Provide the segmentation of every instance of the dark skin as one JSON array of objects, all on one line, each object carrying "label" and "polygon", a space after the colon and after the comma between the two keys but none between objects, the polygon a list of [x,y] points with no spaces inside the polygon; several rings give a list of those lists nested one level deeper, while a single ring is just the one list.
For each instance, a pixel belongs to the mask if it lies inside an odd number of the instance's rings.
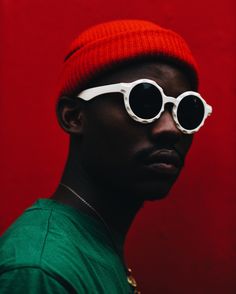
[{"label": "dark skin", "polygon": [[[167,106],[165,111],[158,120],[149,124],[142,124],[133,120],[126,112],[121,95],[113,93],[97,97],[89,102],[85,102],[78,99],[74,102],[71,98],[65,97],[60,99],[58,106],[58,120],[63,129],[70,134],[70,144],[69,155],[62,179],[62,182],[69,186],[90,203],[99,213],[109,226],[115,241],[118,236],[124,240],[130,226],[135,216],[146,200],[160,199],[166,196],[177,178],[181,168],[184,164],[184,159],[191,145],[193,136],[183,134],[176,126],[170,113],[171,105]],[[108,74],[93,82],[93,86],[97,86],[122,82],[130,82],[143,78],[154,80],[162,87],[166,95],[176,97],[187,90],[193,90],[185,73],[180,69],[162,62],[153,62],[149,61],[121,68],[113,73]],[[147,155],[158,150],[173,151],[177,153],[181,159],[181,165],[175,175],[168,175],[156,172],[145,167],[143,161]],[[98,217],[72,193],[60,185],[51,198],[57,201],[96,217]],[[123,257],[123,248],[119,248],[119,253]]]}]

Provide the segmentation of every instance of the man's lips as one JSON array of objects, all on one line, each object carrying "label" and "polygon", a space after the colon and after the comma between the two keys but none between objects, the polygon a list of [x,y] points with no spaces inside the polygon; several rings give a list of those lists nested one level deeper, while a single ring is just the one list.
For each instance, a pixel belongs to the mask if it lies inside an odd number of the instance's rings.
[{"label": "man's lips", "polygon": [[173,176],[178,174],[178,173],[180,169],[183,165],[183,161],[179,155],[175,150],[165,149],[158,149],[151,153],[146,156],[144,160],[144,164],[147,169],[156,173]]},{"label": "man's lips", "polygon": [[168,149],[159,149],[148,155],[146,159],[145,158],[145,163],[147,164],[162,163],[174,165],[174,166],[179,167],[182,165],[182,161],[180,157],[176,151]]}]

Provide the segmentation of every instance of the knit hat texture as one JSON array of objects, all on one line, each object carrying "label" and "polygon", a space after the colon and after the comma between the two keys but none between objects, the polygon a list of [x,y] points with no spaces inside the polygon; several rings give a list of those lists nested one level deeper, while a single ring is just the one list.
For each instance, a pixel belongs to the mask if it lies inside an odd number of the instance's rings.
[{"label": "knit hat texture", "polygon": [[180,62],[188,66],[193,72],[197,79],[198,74],[197,65],[188,46],[182,37],[171,30],[163,28],[156,24],[148,21],[140,20],[118,20],[96,25],[81,33],[72,43],[66,56],[60,77],[59,88],[59,96],[75,94],[84,89],[87,83],[104,71],[110,70],[123,62],[140,58],[151,57],[162,57]]}]

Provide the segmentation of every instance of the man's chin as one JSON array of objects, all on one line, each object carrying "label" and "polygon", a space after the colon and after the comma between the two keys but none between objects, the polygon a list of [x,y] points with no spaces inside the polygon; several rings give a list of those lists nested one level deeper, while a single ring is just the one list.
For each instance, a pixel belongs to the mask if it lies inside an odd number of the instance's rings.
[{"label": "man's chin", "polygon": [[176,178],[171,181],[159,181],[141,184],[137,185],[135,190],[136,190],[133,195],[143,201],[150,201],[159,200],[163,199],[167,197],[176,179]]},{"label": "man's chin", "polygon": [[142,195],[138,195],[138,198],[142,199],[142,201],[152,201],[165,199],[168,196],[170,189],[167,191],[161,191],[146,193]]}]

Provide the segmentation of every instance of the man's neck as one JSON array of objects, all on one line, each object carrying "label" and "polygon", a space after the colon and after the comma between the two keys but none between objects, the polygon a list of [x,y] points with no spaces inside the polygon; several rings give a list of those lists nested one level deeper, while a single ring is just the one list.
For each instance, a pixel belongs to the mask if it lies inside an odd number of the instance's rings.
[{"label": "man's neck", "polygon": [[[143,202],[139,201],[134,201],[123,191],[117,192],[117,189],[113,189],[108,184],[106,187],[95,184],[81,171],[77,176],[65,172],[61,182],[67,186],[59,185],[58,188],[51,198],[61,203],[68,205],[97,219],[105,223],[109,229],[108,233],[112,235],[111,237],[116,245],[120,255],[123,256],[123,246],[125,238],[134,218],[138,211],[142,206]],[[81,198],[85,200],[89,205],[82,201]],[[122,248],[118,248],[122,241]],[[88,206],[92,206],[92,208]]]}]

